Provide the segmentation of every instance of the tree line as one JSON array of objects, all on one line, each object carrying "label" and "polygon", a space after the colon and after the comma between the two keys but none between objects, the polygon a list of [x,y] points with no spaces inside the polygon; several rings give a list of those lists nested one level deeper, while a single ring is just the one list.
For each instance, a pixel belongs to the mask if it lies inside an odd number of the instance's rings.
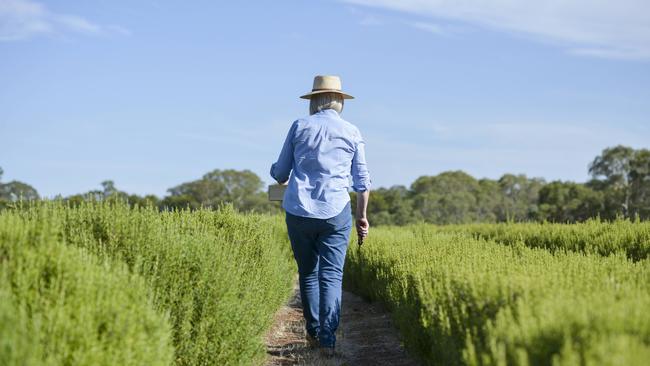
[{"label": "tree line", "polygon": [[619,145],[605,150],[590,163],[588,169],[591,179],[585,183],[562,181],[547,182],[543,179],[511,174],[506,174],[497,180],[487,179],[477,179],[461,171],[451,171],[432,176],[420,176],[409,188],[398,186],[377,189],[372,192],[368,215],[375,225],[382,224],[402,225],[421,221],[438,224],[450,224],[476,222],[532,221],[567,222],[578,222],[597,217],[603,220],[612,220],[620,217],[650,219],[650,150],[632,148]]},{"label": "tree line", "polygon": [[[419,222],[446,224],[478,222],[530,221],[577,222],[597,217],[607,221],[620,217],[650,219],[650,150],[632,148],[620,145],[606,149],[590,163],[588,169],[591,179],[585,183],[562,181],[547,182],[540,178],[530,178],[525,175],[504,174],[500,179],[477,179],[462,171],[447,171],[434,176],[421,176],[408,187],[399,185],[388,188],[373,189],[367,214],[374,225],[402,225]],[[74,204],[87,199],[121,199],[135,205],[154,205],[161,209],[213,207],[230,202],[237,210],[273,213],[283,212],[278,202],[268,202],[264,189],[264,182],[250,170],[220,170],[216,169],[199,178],[168,189],[168,195],[162,198],[153,195],[139,196],[118,190],[111,180],[101,183],[102,189],[60,198]],[[15,181],[3,183],[0,168],[0,207],[7,206],[19,199],[39,199],[37,190],[25,183]]]},{"label": "tree line", "polygon": [[[215,207],[227,203],[231,204],[239,211],[248,212],[252,211],[270,213],[278,213],[282,210],[278,202],[269,202],[264,191],[264,182],[256,174],[249,170],[222,170],[216,169],[204,175],[199,179],[183,183],[168,189],[168,194],[162,198],[152,194],[142,196],[125,192],[118,189],[112,179],[101,182],[101,188],[82,193],[66,196],[58,196],[54,199],[61,199],[72,205],[77,205],[86,200],[118,200],[127,201],[130,205],[149,206],[155,206],[162,210],[171,209],[197,209],[201,207]],[[1,180],[3,171],[0,167],[0,208],[7,207],[20,200],[36,200],[41,198],[36,189],[26,183],[15,181],[5,183]]]}]

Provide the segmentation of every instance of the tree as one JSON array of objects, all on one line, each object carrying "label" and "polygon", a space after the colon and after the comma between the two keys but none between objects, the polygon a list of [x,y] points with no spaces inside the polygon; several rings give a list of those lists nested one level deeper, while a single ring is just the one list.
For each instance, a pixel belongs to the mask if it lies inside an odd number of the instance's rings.
[{"label": "tree", "polygon": [[108,198],[109,196],[114,195],[119,193],[117,189],[115,187],[114,181],[110,180],[106,180],[100,183],[103,189],[103,194],[104,198]]},{"label": "tree", "polygon": [[39,199],[39,195],[35,188],[34,188],[28,184],[18,181],[11,181],[11,182],[4,184],[0,187],[0,197],[10,201],[17,201],[21,199],[26,200],[35,200]]},{"label": "tree", "polygon": [[477,199],[477,221],[484,222],[495,222],[498,218],[497,214],[500,206],[503,202],[503,199],[498,182],[485,178],[479,180],[479,189]]},{"label": "tree", "polygon": [[637,150],[625,146],[619,145],[612,148],[607,148],[589,165],[589,172],[592,176],[592,180],[589,185],[602,191],[606,196],[606,205],[609,210],[608,216],[622,215],[626,217],[638,216],[642,218],[648,218],[650,214],[649,210],[650,172],[650,151],[646,149]]},{"label": "tree", "polygon": [[14,202],[22,199],[25,200],[35,200],[39,199],[39,196],[37,190],[28,184],[18,181],[11,181],[3,184],[1,180],[4,172],[2,168],[0,168],[0,202],[0,206],[6,206],[10,202]]},{"label": "tree", "polygon": [[650,150],[643,149],[636,151],[630,165],[629,181],[630,189],[630,214],[633,216],[638,215],[641,219],[646,219],[650,218]]},{"label": "tree", "polygon": [[603,187],[606,189],[612,189],[609,193],[616,196],[615,200],[619,202],[621,206],[616,210],[627,218],[628,214],[630,200],[629,177],[631,160],[633,160],[634,151],[632,148],[619,145],[612,148],[607,148],[603,150],[602,154],[596,157],[589,167],[589,172],[594,180],[601,180],[605,183]]},{"label": "tree", "polygon": [[539,206],[538,219],[554,222],[566,223],[568,222],[573,223],[586,220],[590,218],[598,216],[604,208],[603,196],[603,192],[598,192],[585,185],[571,182],[554,181],[542,187],[539,193]]},{"label": "tree", "polygon": [[77,194],[66,197],[64,199],[69,205],[77,206],[85,201],[120,200],[125,202],[134,207],[135,205],[143,207],[149,206],[158,207],[160,206],[160,199],[154,195],[141,196],[134,194],[129,194],[116,188],[114,181],[110,180],[101,181],[102,190],[92,190],[82,194]]},{"label": "tree", "polygon": [[237,209],[243,211],[254,211],[275,212],[279,210],[277,203],[269,202],[262,190],[263,182],[256,174],[249,170],[238,171],[234,170],[221,170],[217,169],[206,174],[200,179],[179,185],[168,190],[169,195],[163,199],[161,206],[171,208],[187,208],[196,209],[202,207],[215,207],[224,203],[231,203]]},{"label": "tree", "polygon": [[[8,206],[10,202],[0,196],[0,210],[1,210]],[[3,170],[0,166],[0,189],[2,186],[2,180]]]},{"label": "tree", "polygon": [[477,198],[477,194],[479,190],[479,184],[473,177],[462,171],[451,171],[444,172],[436,176],[424,176],[419,178],[411,185],[414,207],[425,221],[440,224],[463,223],[476,221],[478,215],[476,210]]},{"label": "tree", "polygon": [[[409,191],[406,187],[397,185],[390,188],[379,188],[371,192],[372,198],[369,202],[368,211],[368,215],[373,225],[403,225],[417,221],[417,217],[414,213]],[[352,205],[356,204],[356,196],[353,192],[351,198]],[[353,207],[353,212],[357,211]]]},{"label": "tree", "polygon": [[505,174],[499,179],[498,183],[502,196],[503,200],[497,209],[497,219],[500,221],[509,221],[507,220],[522,221],[529,220],[534,218],[538,209],[537,204],[540,189],[544,184],[544,180],[536,178],[529,179],[524,175]]}]

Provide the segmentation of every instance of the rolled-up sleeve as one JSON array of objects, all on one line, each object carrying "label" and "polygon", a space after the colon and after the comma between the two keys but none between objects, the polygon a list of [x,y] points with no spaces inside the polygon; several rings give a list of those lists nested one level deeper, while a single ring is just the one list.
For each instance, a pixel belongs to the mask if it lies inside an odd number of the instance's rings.
[{"label": "rolled-up sleeve", "polygon": [[355,192],[361,192],[369,190],[371,185],[371,181],[369,173],[366,162],[365,149],[365,142],[359,134],[359,138],[357,142],[355,151],[352,162],[351,171],[352,179],[353,183],[352,187]]},{"label": "rolled-up sleeve", "polygon": [[291,171],[293,163],[293,138],[297,124],[295,121],[291,127],[288,133],[279,156],[276,162],[271,165],[270,174],[277,182],[282,184],[288,181]]}]

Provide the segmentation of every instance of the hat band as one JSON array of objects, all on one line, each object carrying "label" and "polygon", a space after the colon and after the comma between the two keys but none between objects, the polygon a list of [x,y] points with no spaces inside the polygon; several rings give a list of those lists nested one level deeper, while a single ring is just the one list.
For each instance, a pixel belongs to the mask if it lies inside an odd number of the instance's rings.
[{"label": "hat band", "polygon": [[339,92],[342,90],[338,89],[330,89],[324,88],[321,88],[317,89],[312,89],[312,92],[319,91],[339,91]]}]

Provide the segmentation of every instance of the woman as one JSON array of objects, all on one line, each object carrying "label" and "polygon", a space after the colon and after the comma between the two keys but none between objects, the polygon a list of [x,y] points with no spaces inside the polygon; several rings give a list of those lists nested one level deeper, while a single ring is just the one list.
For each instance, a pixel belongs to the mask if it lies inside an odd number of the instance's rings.
[{"label": "woman", "polygon": [[357,192],[356,227],[360,241],[368,234],[369,224],[365,213],[369,197],[370,180],[365,158],[364,142],[358,129],[340,117],[345,100],[354,98],[341,91],[340,79],[336,76],[315,76],[312,92],[300,97],[310,100],[310,116],[296,120],[291,127],[278,159],[272,166],[270,174],[280,184],[288,183],[282,206],[286,211],[286,222],[293,252],[298,266],[300,291],[307,332],[307,339],[312,346],[319,345],[326,355],[333,354],[336,340],[335,333],[340,319],[343,269],[352,223],[349,192],[349,177],[352,176],[352,189]]}]

